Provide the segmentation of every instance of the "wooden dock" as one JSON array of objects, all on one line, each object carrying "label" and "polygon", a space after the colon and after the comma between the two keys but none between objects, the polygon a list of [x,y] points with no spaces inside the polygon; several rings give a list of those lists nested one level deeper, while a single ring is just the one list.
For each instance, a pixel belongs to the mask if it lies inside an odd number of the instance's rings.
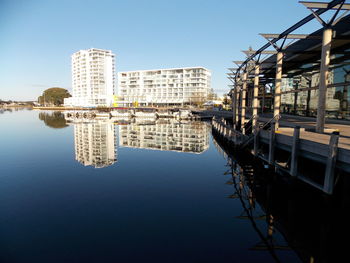
[{"label": "wooden dock", "polygon": [[[240,131],[236,130],[229,122],[222,118],[221,119],[213,118],[212,122],[213,132],[237,149],[248,150],[252,155],[266,163],[275,169],[288,174],[301,180],[319,189],[328,194],[333,194],[334,186],[336,176],[340,174],[350,175],[350,136],[340,136],[338,131],[334,130],[327,134],[321,134],[309,131],[296,125],[295,127],[280,127],[276,131],[274,127],[274,121],[272,118],[269,122],[261,123],[257,129],[249,134],[244,134]],[[303,175],[302,170],[297,168],[300,159],[312,161],[314,165],[317,164],[324,168],[324,174],[317,175],[320,179],[315,181]],[[318,182],[322,179],[323,183]]]}]

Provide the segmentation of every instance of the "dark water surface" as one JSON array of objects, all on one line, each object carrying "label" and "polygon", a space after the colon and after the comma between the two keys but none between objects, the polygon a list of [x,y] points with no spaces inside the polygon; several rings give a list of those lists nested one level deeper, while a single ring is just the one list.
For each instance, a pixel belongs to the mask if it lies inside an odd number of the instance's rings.
[{"label": "dark water surface", "polygon": [[[263,248],[257,228],[266,236],[269,230],[266,220],[257,220],[254,228],[250,220],[244,219],[244,211],[240,198],[228,198],[234,194],[234,186],[229,183],[230,175],[223,175],[229,168],[227,161],[214,145],[209,124],[203,123],[173,123],[157,124],[141,123],[122,125],[104,121],[66,123],[62,116],[35,111],[23,111],[0,113],[0,163],[0,262],[203,262],[277,262],[268,250]],[[275,252],[280,262],[300,262],[295,252],[290,249],[282,249]],[[274,242],[284,248],[288,246],[281,233],[274,229]],[[263,209],[255,203],[254,213],[264,215]]]}]

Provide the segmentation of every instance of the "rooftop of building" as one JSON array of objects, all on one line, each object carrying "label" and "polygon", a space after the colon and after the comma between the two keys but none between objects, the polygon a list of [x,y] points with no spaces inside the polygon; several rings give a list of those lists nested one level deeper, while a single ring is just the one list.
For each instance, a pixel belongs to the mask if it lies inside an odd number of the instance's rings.
[{"label": "rooftop of building", "polygon": [[196,66],[194,67],[184,67],[170,68],[154,69],[144,70],[140,70],[124,71],[119,71],[118,74],[121,73],[126,73],[143,72],[150,72],[155,71],[153,72],[160,71],[164,71],[175,70],[198,69],[203,69],[209,72],[211,72],[210,70],[204,67],[200,66]]},{"label": "rooftop of building", "polygon": [[91,48],[89,49],[82,49],[72,54],[72,56],[77,54],[81,52],[100,52],[111,53],[109,54],[114,55],[111,50],[107,50],[95,48]]}]

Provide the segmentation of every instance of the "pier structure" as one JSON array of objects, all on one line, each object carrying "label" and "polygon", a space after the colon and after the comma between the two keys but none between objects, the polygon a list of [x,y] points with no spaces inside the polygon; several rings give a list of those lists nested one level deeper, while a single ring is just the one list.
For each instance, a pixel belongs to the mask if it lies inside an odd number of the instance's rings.
[{"label": "pier structure", "polygon": [[[233,82],[231,86],[233,90],[230,94],[232,98],[235,126],[239,123],[242,131],[246,123],[246,117],[243,113],[252,113],[257,116],[257,103],[264,113],[266,105],[263,100],[268,92],[271,96],[271,106],[269,110],[273,111],[273,116],[277,119],[281,112],[282,98],[286,94],[294,93],[297,99],[299,92],[307,91],[317,91],[307,95],[310,108],[310,95],[313,96],[311,103],[314,108],[313,115],[305,111],[305,115],[317,116],[316,132],[323,133],[325,120],[329,111],[326,106],[330,85],[337,86],[334,68],[339,64],[348,64],[349,35],[348,30],[350,16],[340,15],[340,11],[350,10],[350,4],[346,4],[344,0],[334,0],[328,3],[310,2],[300,2],[312,11],[312,14],[306,17],[280,34],[261,34],[269,42],[256,51],[252,50],[244,51],[247,56],[246,61],[234,61],[239,68],[231,69],[228,78]],[[293,32],[315,18],[322,22],[323,28],[311,34],[294,34]],[[304,83],[307,79],[310,83],[306,88],[300,87],[286,91],[283,82],[289,79],[293,79],[293,88],[298,84],[294,77],[303,78]],[[338,104],[346,104],[347,108],[339,105],[345,113],[347,120],[350,115],[348,98],[344,97],[345,92],[347,96],[347,87],[346,87]],[[336,10],[328,23],[319,18],[323,13]],[[343,85],[350,81],[348,69],[344,68],[346,75]],[[276,129],[278,129],[278,120],[276,120]],[[239,94],[238,99],[232,95]],[[267,50],[270,46],[275,50]],[[299,104],[295,99],[294,104]],[[258,96],[254,97],[258,90]],[[333,83],[329,82],[331,78]],[[302,109],[306,111],[311,109]],[[239,117],[237,122],[237,113]]]},{"label": "pier structure", "polygon": [[[299,179],[328,194],[332,194],[334,189],[334,184],[337,178],[340,174],[349,175],[350,171],[350,138],[344,137],[340,137],[339,132],[336,131],[331,134],[317,134],[299,126],[293,128],[287,127],[280,127],[278,132],[274,127],[274,123],[271,121],[267,122],[259,128],[258,132],[247,135],[242,133],[234,128],[228,120],[213,118],[212,125],[214,135],[218,136],[229,145],[238,150],[248,150],[252,155],[264,162],[270,167],[283,173]],[[317,178],[309,178],[302,169],[310,168],[309,165],[317,165],[317,169],[311,171],[312,176]]]},{"label": "pier structure", "polygon": [[[269,42],[257,50],[250,49],[243,51],[247,58],[243,61],[233,61],[238,68],[229,68],[228,78],[231,82],[229,95],[232,99],[232,118],[226,119],[213,118],[213,130],[240,149],[248,148],[253,155],[263,160],[272,167],[285,171],[292,176],[297,177],[329,194],[333,192],[336,173],[350,173],[350,130],[345,127],[350,127],[350,104],[350,99],[348,95],[348,90],[350,86],[350,37],[349,33],[350,17],[347,13],[350,9],[350,5],[343,0],[335,0],[328,2],[313,2],[299,1],[312,12],[307,16],[280,34],[260,34]],[[301,159],[320,163],[324,166],[323,181],[313,180],[301,175],[302,171],[298,165]],[[322,28],[310,34],[296,34],[295,31],[314,19],[320,22]],[[315,117],[314,125],[305,125],[301,127],[296,122],[289,123],[284,114],[308,117]],[[326,118],[342,119],[346,125],[340,125],[341,129],[326,129]],[[327,21],[321,17],[324,13],[331,18]],[[285,153],[288,157],[285,161],[280,161]],[[265,119],[267,115],[271,115],[269,119]]]}]

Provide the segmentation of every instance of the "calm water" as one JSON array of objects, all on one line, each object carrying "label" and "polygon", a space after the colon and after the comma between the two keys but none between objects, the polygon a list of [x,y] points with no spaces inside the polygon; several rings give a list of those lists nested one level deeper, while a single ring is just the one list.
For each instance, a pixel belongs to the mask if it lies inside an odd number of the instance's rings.
[{"label": "calm water", "polygon": [[273,242],[281,247],[289,247],[283,235],[268,224],[269,220],[256,220],[253,224],[247,217],[247,211],[254,212],[254,216],[263,218],[264,212],[258,203],[245,210],[249,200],[234,198],[236,185],[229,173],[231,167],[212,138],[210,126],[206,123],[196,122],[179,124],[174,122],[118,124],[111,121],[96,121],[68,123],[58,114],[24,110],[0,114],[1,135],[0,140],[0,262],[187,262],[300,262],[295,252],[290,249],[280,249],[271,253],[264,245],[261,236],[272,238],[268,231],[273,231]]}]

